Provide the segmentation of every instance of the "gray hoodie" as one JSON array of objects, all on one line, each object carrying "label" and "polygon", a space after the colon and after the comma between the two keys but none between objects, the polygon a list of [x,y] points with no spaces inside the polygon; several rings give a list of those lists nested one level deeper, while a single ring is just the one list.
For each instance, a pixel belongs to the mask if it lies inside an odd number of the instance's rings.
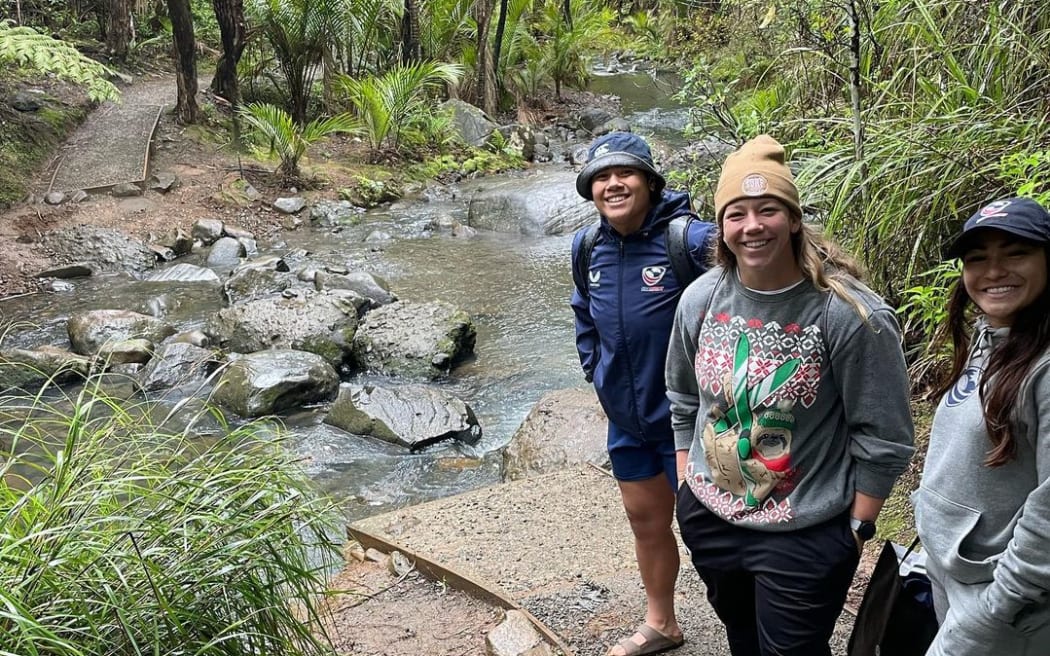
[{"label": "gray hoodie", "polygon": [[787,531],[813,525],[840,515],[850,507],[856,491],[884,499],[913,453],[908,381],[895,316],[878,296],[853,280],[850,291],[868,313],[867,321],[833,292],[817,290],[808,280],[780,293],[760,293],[745,288],[731,271],[723,276],[720,268],[708,272],[687,289],[679,303],[667,358],[666,377],[677,450],[690,449],[685,481],[699,501],[725,520],[765,531]]},{"label": "gray hoodie", "polygon": [[927,563],[939,602],[947,601],[948,609],[938,606],[943,625],[928,654],[950,656],[986,655],[1021,656],[1050,654],[1050,404],[1050,352],[1041,356],[1022,385],[1016,407],[1016,457],[1002,467],[987,467],[983,463],[990,448],[978,386],[990,352],[1008,336],[1009,328],[991,329],[982,319],[978,324],[967,367],[954,388],[942,398],[935,414],[921,485],[912,497],[919,536],[928,555]]}]

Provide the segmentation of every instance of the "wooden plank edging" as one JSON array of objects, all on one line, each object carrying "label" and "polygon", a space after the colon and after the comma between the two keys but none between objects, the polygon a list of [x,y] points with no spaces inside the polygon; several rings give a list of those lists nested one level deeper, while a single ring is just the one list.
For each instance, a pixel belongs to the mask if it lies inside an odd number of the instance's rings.
[{"label": "wooden plank edging", "polygon": [[416,570],[431,580],[439,581],[478,599],[506,610],[514,610],[523,614],[550,644],[566,656],[576,656],[575,652],[565,644],[559,636],[531,613],[501,592],[468,575],[448,566],[442,565],[392,540],[369,532],[363,529],[348,525],[347,530],[348,536],[358,542],[365,549],[374,548],[385,553],[398,550],[412,561]]}]

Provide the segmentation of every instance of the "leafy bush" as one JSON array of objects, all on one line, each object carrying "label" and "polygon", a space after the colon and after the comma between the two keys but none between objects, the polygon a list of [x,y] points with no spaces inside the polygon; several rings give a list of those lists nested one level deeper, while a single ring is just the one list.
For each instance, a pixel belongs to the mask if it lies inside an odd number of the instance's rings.
[{"label": "leafy bush", "polygon": [[905,341],[905,348],[913,381],[925,381],[930,373],[938,371],[949,364],[951,355],[948,343],[930,339],[947,323],[947,308],[952,288],[961,275],[961,266],[959,260],[944,261],[932,269],[919,275],[926,283],[910,287],[902,292],[902,303],[896,312],[900,315]]},{"label": "leafy bush", "polygon": [[328,653],[318,617],[319,596],[325,592],[325,576],[339,560],[331,505],[316,495],[274,426],[258,423],[230,430],[215,440],[192,434],[197,421],[179,430],[168,417],[153,421],[154,407],[120,402],[106,396],[94,380],[77,396],[7,396],[0,399],[0,654],[124,654],[303,655]]}]

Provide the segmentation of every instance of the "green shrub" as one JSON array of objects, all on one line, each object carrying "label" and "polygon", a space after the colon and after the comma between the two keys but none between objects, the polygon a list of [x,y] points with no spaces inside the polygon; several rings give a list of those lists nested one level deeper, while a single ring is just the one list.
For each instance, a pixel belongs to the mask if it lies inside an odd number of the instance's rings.
[{"label": "green shrub", "polygon": [[158,408],[118,402],[102,393],[95,379],[75,398],[55,397],[53,389],[35,397],[5,396],[0,402],[0,654],[128,654],[299,655],[329,653],[317,611],[327,575],[338,561],[332,505],[318,496],[286,448],[280,429],[264,423],[251,424],[211,437],[194,436],[195,420],[183,429],[168,428],[169,418],[151,420]]}]

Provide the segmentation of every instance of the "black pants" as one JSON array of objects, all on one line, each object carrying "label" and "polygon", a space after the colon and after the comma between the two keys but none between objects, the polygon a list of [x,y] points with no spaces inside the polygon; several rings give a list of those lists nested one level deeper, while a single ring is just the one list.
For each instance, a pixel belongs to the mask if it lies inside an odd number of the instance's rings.
[{"label": "black pants", "polygon": [[859,560],[859,554],[849,526],[848,512],[824,523],[790,532],[763,532],[726,522],[701,504],[684,484],[678,491],[676,514],[684,543],[690,551],[693,564],[706,586],[709,601],[726,628],[732,656],[830,656],[829,640],[841,610]]}]

